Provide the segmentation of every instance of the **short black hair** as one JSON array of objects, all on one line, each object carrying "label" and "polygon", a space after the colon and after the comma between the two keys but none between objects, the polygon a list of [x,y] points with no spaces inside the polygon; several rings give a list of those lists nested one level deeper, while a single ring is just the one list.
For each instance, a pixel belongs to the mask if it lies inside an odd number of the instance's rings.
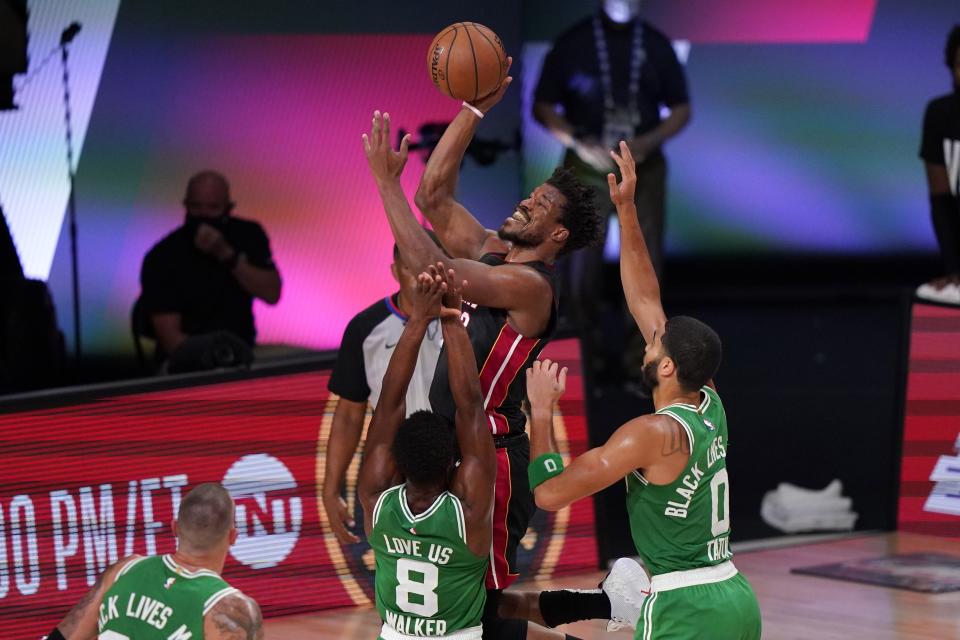
[{"label": "short black hair", "polygon": [[721,340],[716,332],[703,322],[688,316],[676,316],[667,321],[662,339],[666,353],[676,364],[678,381],[684,390],[690,392],[698,390],[715,377],[721,361],[722,353]]},{"label": "short black hair", "polygon": [[[437,234],[432,230],[424,227],[424,230],[427,234],[442,251],[450,258],[450,255],[443,246]],[[398,245],[395,242],[393,246],[393,257],[394,263],[400,259],[400,253]]]},{"label": "short black hair", "polygon": [[194,550],[206,550],[216,547],[224,538],[234,525],[234,503],[228,491],[221,484],[209,482],[200,484],[187,493],[180,504],[177,516],[178,529],[182,543],[186,543]]},{"label": "short black hair", "polygon": [[948,68],[953,69],[956,61],[956,55],[959,48],[960,50],[960,24],[955,24],[948,35],[945,48],[945,63]]},{"label": "short black hair", "polygon": [[392,452],[400,472],[407,480],[419,485],[427,485],[445,483],[448,472],[456,461],[457,451],[454,429],[447,419],[430,411],[421,410],[413,413],[401,423],[392,446]]},{"label": "short black hair", "polygon": [[603,237],[604,222],[597,205],[597,200],[595,190],[579,181],[572,172],[559,166],[545,182],[560,191],[566,202],[559,222],[569,231],[568,239],[558,254],[562,256],[579,249],[598,244]]}]

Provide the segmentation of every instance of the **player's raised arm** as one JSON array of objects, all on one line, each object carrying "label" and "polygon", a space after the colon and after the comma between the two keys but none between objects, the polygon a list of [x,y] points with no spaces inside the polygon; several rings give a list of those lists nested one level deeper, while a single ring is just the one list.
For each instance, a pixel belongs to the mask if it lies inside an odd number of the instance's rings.
[{"label": "player's raised arm", "polygon": [[431,320],[439,314],[440,299],[446,284],[435,282],[427,276],[418,280],[417,294],[413,297],[411,313],[392,355],[384,377],[380,397],[368,430],[364,456],[358,480],[358,495],[364,508],[366,531],[372,531],[370,519],[373,505],[380,493],[398,482],[396,465],[391,449],[397,431],[406,414],[405,399],[408,386],[414,372],[421,343]]},{"label": "player's raised arm", "polygon": [[[484,245],[489,240],[497,241],[495,233],[484,228],[476,219],[455,197],[460,168],[467,148],[473,138],[481,118],[473,109],[486,113],[500,100],[513,79],[508,75],[494,93],[478,101],[471,108],[465,105],[446,129],[435,149],[431,153],[415,197],[415,203],[427,218],[444,246],[454,257],[477,259],[484,253]],[[508,57],[507,73],[512,59]]]},{"label": "player's raised arm", "polygon": [[531,462],[528,472],[537,507],[549,511],[556,511],[619,481],[632,471],[655,463],[664,450],[664,440],[675,435],[664,431],[672,428],[668,418],[655,415],[639,417],[625,423],[600,447],[594,448],[574,459],[566,469],[555,448],[552,435],[554,406],[565,390],[566,368],[560,369],[557,363],[546,360],[536,362],[527,372],[527,391],[531,409]]},{"label": "player's raised arm", "polygon": [[[401,187],[399,179],[408,156],[408,136],[402,140],[399,151],[394,151],[389,143],[390,129],[389,116],[378,111],[374,113],[370,135],[363,134],[364,148],[371,171],[375,179],[394,238],[407,264],[424,268],[445,260],[456,272],[459,279],[468,281],[462,293],[469,301],[481,305],[508,310],[518,330],[525,336],[537,335],[544,330],[549,314],[549,308],[541,308],[550,303],[552,293],[546,280],[531,268],[519,265],[490,266],[471,259],[460,258],[450,261],[416,220]],[[566,233],[561,229],[558,234]]]},{"label": "player's raised arm", "polygon": [[[460,319],[462,281],[458,286],[452,269],[446,272],[447,292],[442,304],[441,319],[445,347],[448,352],[450,389],[456,406],[455,421],[461,461],[451,486],[451,491],[462,500],[465,512],[468,545],[476,555],[485,555],[489,550],[491,535],[491,523],[496,472],[496,455],[484,410],[476,359],[468,334]],[[444,272],[443,265],[433,271],[435,277]]]},{"label": "player's raised arm", "polygon": [[620,141],[620,155],[612,151],[611,155],[619,167],[621,178],[619,185],[613,173],[607,175],[611,199],[616,207],[621,231],[621,247],[620,266],[621,280],[628,306],[647,344],[651,344],[655,333],[662,333],[666,318],[661,301],[659,284],[639,225],[634,198],[636,184],[635,161],[626,142]]}]

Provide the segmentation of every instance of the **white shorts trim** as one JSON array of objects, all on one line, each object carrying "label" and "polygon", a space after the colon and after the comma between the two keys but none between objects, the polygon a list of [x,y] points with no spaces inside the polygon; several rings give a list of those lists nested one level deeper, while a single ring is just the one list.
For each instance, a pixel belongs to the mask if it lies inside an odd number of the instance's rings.
[{"label": "white shorts trim", "polygon": [[[462,629],[442,636],[430,636],[438,640],[481,640],[482,636],[482,625]],[[380,637],[386,640],[423,640],[424,636],[414,636],[403,634],[391,627],[386,622],[381,627]]]},{"label": "white shorts trim", "polygon": [[738,571],[731,561],[726,561],[715,566],[700,568],[657,575],[651,578],[651,592],[657,592],[668,591],[686,587],[720,582],[736,576]]}]

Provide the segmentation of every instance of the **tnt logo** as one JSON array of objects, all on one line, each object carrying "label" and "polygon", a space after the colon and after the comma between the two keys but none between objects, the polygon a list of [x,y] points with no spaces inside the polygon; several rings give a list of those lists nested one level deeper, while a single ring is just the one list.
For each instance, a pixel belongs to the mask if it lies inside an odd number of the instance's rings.
[{"label": "tnt logo", "polygon": [[267,454],[253,454],[242,457],[227,470],[222,483],[234,499],[236,506],[235,520],[238,531],[237,541],[230,549],[231,555],[239,562],[254,569],[268,568],[278,565],[290,554],[297,542],[302,523],[302,500],[294,494],[297,485],[293,475],[280,460]]}]

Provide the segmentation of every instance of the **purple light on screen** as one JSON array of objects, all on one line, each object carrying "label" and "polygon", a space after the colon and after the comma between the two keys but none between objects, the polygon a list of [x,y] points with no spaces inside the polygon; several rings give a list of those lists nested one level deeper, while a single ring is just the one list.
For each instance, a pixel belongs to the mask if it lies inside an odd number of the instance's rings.
[{"label": "purple light on screen", "polygon": [[[256,303],[258,342],[294,344],[321,349],[337,348],[346,323],[353,315],[397,287],[389,271],[393,240],[362,150],[361,133],[368,131],[374,108],[390,111],[395,129],[415,130],[426,121],[449,121],[457,112],[458,104],[438,92],[429,81],[424,58],[431,36],[386,36],[267,35],[217,37],[186,43],[176,83],[161,89],[169,94],[150,96],[169,105],[153,128],[153,160],[140,182],[150,186],[134,203],[135,219],[128,227],[108,307],[128,310],[139,291],[137,276],[144,252],[183,219],[179,204],[188,175],[205,167],[221,169],[230,180],[238,216],[258,220],[267,231],[285,285],[281,301],[273,307]],[[416,157],[409,162],[402,184],[411,200],[424,166]]]}]

